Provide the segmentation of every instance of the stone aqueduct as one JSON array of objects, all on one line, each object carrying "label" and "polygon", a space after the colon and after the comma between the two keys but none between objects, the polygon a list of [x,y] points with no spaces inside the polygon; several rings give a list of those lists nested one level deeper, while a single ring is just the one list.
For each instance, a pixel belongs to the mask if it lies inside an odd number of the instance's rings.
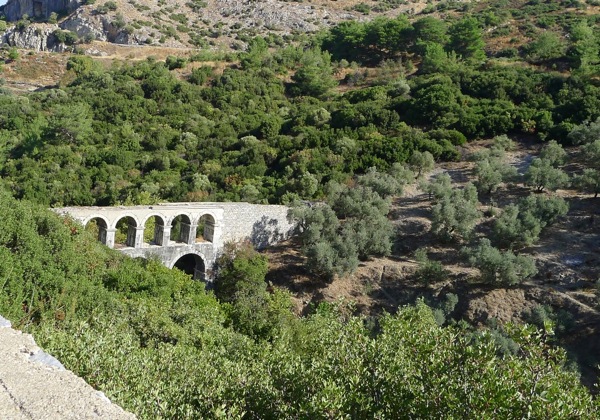
[{"label": "stone aqueduct", "polygon": [[[108,247],[115,248],[132,257],[157,257],[169,268],[177,267],[199,279],[210,280],[210,273],[217,257],[227,241],[249,240],[258,248],[273,244],[290,236],[295,226],[287,220],[288,207],[275,205],[260,205],[245,203],[165,203],[150,206],[88,207],[69,207],[52,209],[57,213],[69,216],[86,226],[95,221],[98,231],[98,239]],[[118,228],[123,229],[124,224],[127,232],[126,239],[121,243],[116,243]],[[150,233],[146,228],[151,225],[155,227]]]}]

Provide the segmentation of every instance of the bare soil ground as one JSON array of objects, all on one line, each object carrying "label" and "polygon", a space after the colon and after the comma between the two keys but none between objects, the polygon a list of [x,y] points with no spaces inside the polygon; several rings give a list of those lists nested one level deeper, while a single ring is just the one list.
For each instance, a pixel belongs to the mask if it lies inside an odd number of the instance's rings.
[{"label": "bare soil ground", "polygon": [[57,85],[66,71],[66,63],[70,55],[54,53],[41,52],[29,54],[26,50],[21,50],[19,59],[12,61],[7,61],[2,68],[2,77],[4,80],[4,87],[16,93],[22,93],[34,91],[45,87]]},{"label": "bare soil ground", "polygon": [[[306,270],[298,241],[293,240],[266,251],[270,261],[269,281],[292,292],[298,313],[302,314],[311,310],[311,306],[323,301],[350,300],[355,302],[357,311],[366,315],[377,315],[383,311],[394,312],[399,306],[412,303],[420,296],[433,305],[442,300],[447,293],[455,293],[460,299],[453,315],[456,319],[463,319],[474,325],[484,325],[494,320],[503,323],[524,321],[523,313],[541,305],[550,305],[555,311],[564,310],[572,314],[575,324],[564,342],[575,354],[582,367],[584,377],[590,385],[597,378],[600,349],[600,316],[596,286],[600,276],[600,199],[582,195],[573,190],[560,190],[555,193],[570,203],[569,214],[544,231],[537,245],[522,251],[535,258],[539,273],[534,279],[515,287],[498,287],[482,284],[478,281],[478,271],[468,266],[460,254],[460,248],[464,245],[442,244],[429,232],[431,205],[426,196],[414,185],[407,188],[403,196],[394,201],[390,217],[395,224],[397,239],[391,256],[363,261],[355,273],[327,282],[313,276]],[[413,277],[417,266],[413,253],[420,247],[427,247],[430,258],[441,262],[450,273],[446,280],[438,283],[422,284]],[[540,145],[523,138],[516,150],[509,154],[509,160],[523,173],[534,156],[539,153]],[[456,184],[463,184],[472,180],[472,164],[464,161],[440,164],[434,173],[447,172]],[[521,184],[504,186],[492,196],[495,206],[502,207],[530,193],[530,189]],[[479,236],[488,230],[493,218],[489,216],[478,228]],[[488,142],[475,142],[467,146],[465,153],[487,146]],[[482,210],[487,209],[490,203],[489,197],[482,197]],[[568,150],[575,157],[577,150]]]}]

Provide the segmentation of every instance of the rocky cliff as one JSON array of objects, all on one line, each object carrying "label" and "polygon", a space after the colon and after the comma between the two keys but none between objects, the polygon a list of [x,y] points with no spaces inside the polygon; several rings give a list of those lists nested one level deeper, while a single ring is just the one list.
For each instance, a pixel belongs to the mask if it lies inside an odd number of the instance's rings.
[{"label": "rocky cliff", "polygon": [[58,43],[53,33],[59,27],[56,25],[42,25],[38,26],[30,26],[19,31],[16,27],[11,28],[4,33],[2,37],[2,43],[14,47],[24,49],[29,49],[37,51],[46,51],[63,52],[68,48],[63,44]]},{"label": "rocky cliff", "polygon": [[69,12],[75,10],[80,3],[79,0],[9,0],[5,6],[4,12],[8,21],[14,21],[18,20],[25,14],[31,18],[43,20],[48,19],[51,13],[55,12],[56,13]]}]

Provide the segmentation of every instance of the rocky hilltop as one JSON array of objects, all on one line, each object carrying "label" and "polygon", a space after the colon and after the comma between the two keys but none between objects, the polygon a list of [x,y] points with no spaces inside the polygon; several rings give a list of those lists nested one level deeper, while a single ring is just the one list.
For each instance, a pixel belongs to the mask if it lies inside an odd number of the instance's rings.
[{"label": "rocky hilltop", "polygon": [[[248,40],[259,34],[274,34],[286,36],[316,31],[342,21],[371,19],[379,15],[394,16],[401,13],[414,14],[423,9],[425,1],[396,4],[391,8],[373,9],[369,14],[358,12],[355,8],[360,0],[352,0],[293,2],[278,0],[171,0],[167,2],[114,0],[108,1],[99,0],[91,4],[77,0],[9,0],[3,11],[7,21],[18,21],[14,27],[9,27],[3,41],[11,46],[41,50],[60,51],[66,49],[59,40],[52,40],[45,31],[53,24],[53,31],[58,29],[72,33],[76,39],[71,45],[88,44],[94,41],[107,41],[112,43],[134,45],[148,45],[176,48],[182,47],[206,49],[243,49]],[[48,18],[54,11],[58,14],[58,22]],[[34,36],[25,29],[29,26],[34,27]]]}]

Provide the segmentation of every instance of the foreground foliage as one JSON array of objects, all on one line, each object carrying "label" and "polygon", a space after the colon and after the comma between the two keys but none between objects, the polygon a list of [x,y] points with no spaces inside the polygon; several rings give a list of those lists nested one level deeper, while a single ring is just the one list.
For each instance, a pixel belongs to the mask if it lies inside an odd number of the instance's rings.
[{"label": "foreground foliage", "polygon": [[[562,351],[548,346],[540,334],[526,327],[510,328],[510,337],[519,345],[516,354],[500,357],[492,334],[468,334],[456,327],[439,327],[432,310],[422,303],[400,309],[396,315],[384,315],[376,328],[368,328],[364,318],[353,316],[346,305],[321,305],[310,317],[294,318],[281,304],[283,297],[266,298],[260,282],[264,272],[262,257],[242,248],[221,263],[224,286],[218,294],[223,304],[179,272],[167,270],[157,262],[131,260],[101,246],[75,224],[28,203],[17,201],[0,192],[0,210],[8,222],[1,235],[0,313],[12,319],[16,326],[33,332],[40,344],[59,358],[64,364],[127,409],[144,418],[242,418],[343,417],[384,418],[477,417],[499,416],[503,418],[592,417],[598,415],[596,404],[574,374],[563,369],[566,357]],[[266,333],[257,317],[268,317],[270,328]]]}]

